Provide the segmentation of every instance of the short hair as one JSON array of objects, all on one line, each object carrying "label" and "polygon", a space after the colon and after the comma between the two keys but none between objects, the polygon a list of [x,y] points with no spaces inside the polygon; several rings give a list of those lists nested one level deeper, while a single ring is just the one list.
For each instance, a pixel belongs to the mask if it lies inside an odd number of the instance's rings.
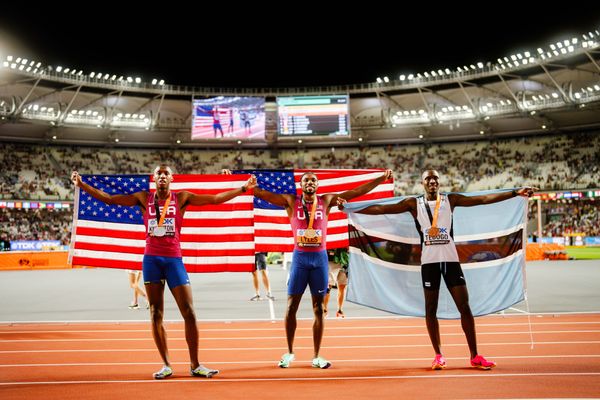
[{"label": "short hair", "polygon": [[421,176],[421,180],[424,180],[425,178],[425,174],[431,171],[431,172],[435,172],[439,179],[439,172],[437,170],[433,169],[427,169],[425,170],[424,170]]},{"label": "short hair", "polygon": [[160,164],[154,169],[154,173],[152,174],[156,174],[157,172],[160,168],[164,168],[168,169],[170,174],[172,175],[173,174],[172,170],[169,165],[165,164]]},{"label": "short hair", "polygon": [[317,179],[318,180],[317,174],[312,171],[308,171],[303,173],[300,180],[302,181],[302,179],[303,179],[305,175],[311,174],[315,176]]}]

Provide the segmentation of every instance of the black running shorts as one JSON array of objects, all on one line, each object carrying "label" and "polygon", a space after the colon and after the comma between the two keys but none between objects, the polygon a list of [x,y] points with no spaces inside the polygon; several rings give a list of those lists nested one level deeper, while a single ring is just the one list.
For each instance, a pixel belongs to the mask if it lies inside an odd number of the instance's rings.
[{"label": "black running shorts", "polygon": [[433,290],[439,290],[441,279],[442,275],[447,287],[461,286],[466,285],[466,283],[462,269],[459,262],[438,262],[436,263],[422,264],[421,269],[422,281],[424,289]]}]

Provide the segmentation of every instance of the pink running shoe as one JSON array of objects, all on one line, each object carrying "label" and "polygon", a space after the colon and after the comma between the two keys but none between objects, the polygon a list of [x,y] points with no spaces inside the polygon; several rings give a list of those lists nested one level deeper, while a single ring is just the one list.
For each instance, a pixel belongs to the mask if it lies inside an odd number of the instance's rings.
[{"label": "pink running shoe", "polygon": [[444,357],[440,354],[436,354],[436,356],[433,362],[432,363],[432,370],[440,370],[446,368],[446,361]]},{"label": "pink running shoe", "polygon": [[496,363],[495,362],[486,360],[483,356],[479,355],[478,355],[472,359],[471,360],[471,366],[477,368],[485,370],[489,370],[495,367]]}]

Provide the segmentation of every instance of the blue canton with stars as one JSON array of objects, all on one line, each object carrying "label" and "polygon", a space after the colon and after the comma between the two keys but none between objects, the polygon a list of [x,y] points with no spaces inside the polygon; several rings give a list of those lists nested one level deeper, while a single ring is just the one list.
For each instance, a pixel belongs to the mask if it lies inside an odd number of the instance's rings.
[{"label": "blue canton with stars", "polygon": [[[296,194],[296,189],[293,170],[234,170],[232,174],[251,174],[256,175],[258,187],[271,192],[279,194]],[[283,209],[283,207],[276,206],[255,196],[254,199],[254,208],[271,209]]]},{"label": "blue canton with stars", "polygon": [[[134,207],[114,205],[108,205],[101,201],[96,199],[86,192],[81,189],[79,199],[79,207],[78,218],[84,220],[89,220],[93,221],[135,224],[143,224],[143,215],[139,207]],[[82,175],[82,181],[111,195],[120,194],[131,194],[140,191],[149,191],[149,175]]]}]

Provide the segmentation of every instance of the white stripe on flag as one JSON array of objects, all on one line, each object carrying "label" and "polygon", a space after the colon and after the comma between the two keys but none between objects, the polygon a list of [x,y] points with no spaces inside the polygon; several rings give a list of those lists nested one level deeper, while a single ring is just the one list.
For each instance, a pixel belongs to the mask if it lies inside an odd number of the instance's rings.
[{"label": "white stripe on flag", "polygon": [[292,237],[272,237],[256,236],[254,241],[258,244],[263,244],[284,245],[292,245],[294,244],[293,239]]},{"label": "white stripe on flag", "polygon": [[[369,194],[388,192],[393,193],[394,188],[394,184],[380,184],[368,193]],[[340,193],[344,192],[353,188],[352,186],[343,190],[333,191],[328,190],[329,185],[323,184],[320,181],[319,185],[319,189],[323,194],[328,193]],[[359,181],[356,186],[369,182],[367,181],[363,182]]]},{"label": "white stripe on flag", "polygon": [[327,241],[328,243],[333,242],[347,240],[348,238],[348,234],[344,232],[345,233],[333,234],[328,234],[327,237]]},{"label": "white stripe on flag", "polygon": [[195,265],[218,264],[246,264],[255,262],[255,255],[249,256],[224,256],[212,257],[208,256],[198,257],[183,257],[183,263],[186,265]]},{"label": "white stripe on flag", "polygon": [[[178,191],[183,190],[199,189],[210,190],[219,190],[226,191],[239,188],[245,183],[247,182],[247,178],[243,180],[234,181],[210,182],[171,182],[170,189]],[[156,189],[156,185],[155,182],[150,182],[150,189]]]},{"label": "white stripe on flag", "polygon": [[109,222],[105,222],[91,221],[79,219],[77,222],[77,226],[80,227],[113,230],[119,231],[136,232],[145,232],[145,228],[144,225],[134,224],[128,224]]},{"label": "white stripe on flag", "polygon": [[353,226],[358,230],[369,236],[375,237],[391,241],[404,243],[416,245],[421,245],[420,238],[410,237],[401,236],[389,233],[382,232],[374,229],[370,229],[366,228],[362,225],[356,222],[353,222]]},{"label": "white stripe on flag", "polygon": [[507,229],[490,232],[484,232],[479,234],[467,235],[461,235],[455,237],[455,243],[461,242],[465,242],[477,240],[490,239],[498,237],[505,236],[518,231],[521,229],[525,229],[525,224],[519,224],[515,226]]},{"label": "white stripe on flag", "polygon": [[145,240],[141,240],[120,238],[116,238],[104,236],[97,236],[81,235],[81,234],[77,236],[77,241],[83,243],[91,243],[98,244],[113,245],[131,247],[135,247],[144,248],[146,243]]},{"label": "white stripe on flag", "polygon": [[288,231],[292,232],[291,231],[289,224],[274,223],[256,222],[255,220],[255,229],[258,230],[269,230]]},{"label": "white stripe on flag", "polygon": [[181,235],[200,234],[218,235],[233,234],[250,234],[254,233],[254,228],[251,226],[244,227],[236,226],[231,226],[227,227],[181,227]]},{"label": "white stripe on flag", "polygon": [[192,219],[224,219],[249,218],[253,218],[253,210],[225,211],[204,211],[200,210],[198,211],[187,211],[184,217],[185,220]]},{"label": "white stripe on flag", "polygon": [[[208,243],[200,242],[181,242],[181,248],[187,250],[226,250],[232,248],[232,243],[228,242],[212,242]],[[254,249],[254,242],[235,242],[235,249]]]},{"label": "white stripe on flag", "polygon": [[[375,171],[377,172],[363,173],[359,172],[354,175],[345,175],[340,177],[332,178],[327,178],[319,179],[319,187],[321,188],[324,186],[338,185],[351,184],[351,186],[356,186],[352,184],[353,184],[366,182],[371,181],[383,175],[383,171]],[[330,174],[336,171],[327,171],[323,174]],[[316,171],[317,178],[320,173],[324,173],[317,170]],[[304,173],[296,172],[295,171],[295,175],[301,175]],[[296,186],[299,188],[300,182],[296,182]]]},{"label": "white stripe on flag", "polygon": [[283,216],[288,217],[286,212],[285,210],[269,209],[262,209],[258,208],[260,209],[255,209],[255,215],[257,215],[269,217],[281,217]]},{"label": "white stripe on flag", "polygon": [[142,262],[143,254],[138,254],[115,252],[103,251],[99,251],[79,249],[74,249],[74,256],[79,257],[91,258],[98,259],[106,259],[120,261],[131,261]]}]

